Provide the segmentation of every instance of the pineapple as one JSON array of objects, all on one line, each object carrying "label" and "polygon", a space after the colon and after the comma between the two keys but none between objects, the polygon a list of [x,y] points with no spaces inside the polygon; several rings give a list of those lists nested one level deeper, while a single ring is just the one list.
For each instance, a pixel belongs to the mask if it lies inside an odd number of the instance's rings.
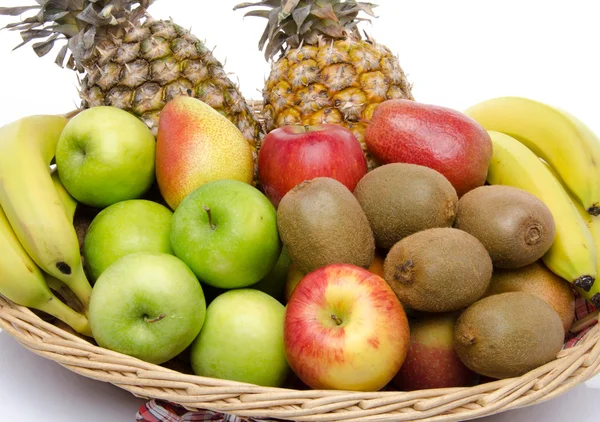
[{"label": "pineapple", "polygon": [[17,16],[29,11],[36,11],[36,15],[31,16],[19,22],[7,25],[9,29],[21,31],[23,42],[19,47],[35,39],[43,39],[32,46],[38,56],[44,56],[52,50],[56,41],[66,38],[67,42],[59,51],[56,63],[83,74],[79,91],[82,108],[104,105],[116,106],[140,117],[156,136],[160,111],[169,100],[179,95],[191,95],[209,104],[235,124],[251,146],[255,159],[264,133],[260,123],[234,83],[227,76],[222,65],[205,45],[187,30],[170,21],[152,19],[146,12],[153,0],[37,0],[38,5],[24,7],[0,8],[0,15]]},{"label": "pineapple", "polygon": [[251,10],[245,16],[267,17],[268,23],[259,44],[259,50],[265,48],[265,59],[271,62],[271,70],[263,91],[263,115],[268,132],[280,126],[293,124],[312,125],[322,123],[332,123],[344,126],[351,130],[361,143],[370,170],[379,165],[369,154],[364,141],[365,130],[377,105],[385,100],[398,98],[414,100],[409,83],[397,59],[388,48],[368,36],[363,39],[357,29],[358,15],[362,11],[374,17],[372,8],[376,5],[348,0],[271,0],[237,5],[234,9],[257,6],[268,8]]}]

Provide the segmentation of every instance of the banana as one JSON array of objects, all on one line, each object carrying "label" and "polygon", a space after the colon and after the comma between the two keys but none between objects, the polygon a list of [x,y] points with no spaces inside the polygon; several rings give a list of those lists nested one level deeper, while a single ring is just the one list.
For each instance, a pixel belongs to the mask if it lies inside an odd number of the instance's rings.
[{"label": "banana", "polygon": [[51,174],[52,181],[54,184],[55,189],[64,208],[68,219],[72,222],[78,205],[78,202],[71,196],[62,183],[56,170],[53,170]]},{"label": "banana", "polygon": [[77,296],[87,311],[91,292],[91,286],[84,273],[76,231],[51,178],[50,163],[55,153],[59,137],[67,122],[67,118],[56,116],[30,116],[6,125],[0,129],[0,204],[18,239],[34,262],[44,271],[65,283]]},{"label": "banana", "polygon": [[555,238],[550,250],[541,258],[547,267],[556,274],[579,288],[588,300],[600,303],[600,282],[595,283],[598,260],[598,251],[589,230],[571,198],[560,182],[551,171],[531,150],[515,139],[505,134],[488,130],[493,142],[493,154],[488,171],[488,183],[495,185],[508,185],[522,189],[532,194],[545,203],[552,213],[556,228]]},{"label": "banana", "polygon": [[[589,229],[597,249],[598,254],[597,269],[597,273],[600,273],[600,217],[591,215],[579,204],[576,201],[575,204],[580,214],[584,220],[586,224]],[[593,295],[599,295],[595,298],[592,296],[590,300],[595,307],[600,310],[600,281],[593,286],[593,292],[591,291]],[[578,291],[585,296],[589,296],[589,292],[582,292],[579,288]]]},{"label": "banana", "polygon": [[529,99],[517,97],[502,97],[480,102],[464,112],[487,130],[505,133],[521,142],[537,155],[554,168],[564,186],[591,215],[600,215],[600,140],[587,126],[566,111]]},{"label": "banana", "polygon": [[87,336],[92,336],[88,320],[84,315],[76,312],[58,299],[49,288],[42,272],[29,256],[20,243],[2,209],[0,207],[0,293],[8,299],[19,305],[43,311],[59,319],[69,325],[76,331]]}]

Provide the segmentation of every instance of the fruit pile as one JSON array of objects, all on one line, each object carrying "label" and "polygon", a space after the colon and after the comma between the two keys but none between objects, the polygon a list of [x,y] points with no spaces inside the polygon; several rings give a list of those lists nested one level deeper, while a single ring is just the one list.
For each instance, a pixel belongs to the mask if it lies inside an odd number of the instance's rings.
[{"label": "fruit pile", "polygon": [[174,24],[146,17],[147,0],[118,2],[43,2],[31,8],[0,8],[0,14],[16,15],[33,8],[45,12],[11,27],[22,31],[25,40],[50,36],[33,47],[45,55],[56,39],[48,25],[70,39],[58,60],[61,64],[70,50],[69,67],[86,72],[82,88],[83,107],[75,116],[28,116],[0,128],[0,294],[100,346],[149,362],[204,376],[270,386],[371,391],[389,388],[408,390],[474,385],[485,380],[519,376],[554,359],[573,329],[575,300],[578,295],[600,309],[600,284],[596,282],[600,248],[600,141],[581,121],[564,111],[525,98],[507,97],[482,102],[463,112],[415,101],[401,68],[385,46],[361,38],[355,27],[359,12],[372,13],[370,4],[351,2],[267,2],[272,12],[252,11],[250,15],[271,17],[261,44],[270,60],[283,48],[264,90],[264,130],[221,66],[198,39]]}]

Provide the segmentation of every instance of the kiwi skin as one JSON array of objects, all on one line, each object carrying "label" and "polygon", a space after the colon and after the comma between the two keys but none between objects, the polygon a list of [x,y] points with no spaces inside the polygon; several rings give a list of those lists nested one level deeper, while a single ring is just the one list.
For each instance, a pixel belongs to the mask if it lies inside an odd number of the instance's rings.
[{"label": "kiwi skin", "polygon": [[480,187],[470,191],[461,198],[458,203],[458,210],[455,222],[455,227],[470,233],[481,241],[488,251],[496,268],[518,268],[532,263],[541,258],[551,247],[555,237],[555,223],[552,213],[544,203],[535,196],[524,190],[512,186],[494,185]]},{"label": "kiwi skin", "polygon": [[282,242],[296,268],[301,272],[306,274],[324,266],[335,263],[345,263],[367,268],[373,260],[375,252],[374,236],[366,216],[350,190],[337,180],[325,177],[319,177],[301,183],[287,193],[280,202],[277,211],[277,224]]},{"label": "kiwi skin", "polygon": [[379,167],[366,174],[356,186],[354,193],[369,220],[375,236],[377,247],[384,249],[389,249],[400,240],[412,234],[426,229],[438,227],[451,227],[454,223],[458,205],[458,197],[455,189],[449,181],[440,173],[433,169],[420,165],[405,163],[391,163]]},{"label": "kiwi skin", "polygon": [[539,297],[549,304],[558,314],[561,319],[565,333],[571,328],[575,317],[575,296],[570,284],[565,280],[556,275],[550,270],[540,261],[537,261],[524,267],[516,269],[494,269],[491,281],[485,296],[509,292],[524,292],[533,294]]},{"label": "kiwi skin", "polygon": [[455,326],[454,348],[465,366],[479,374],[497,379],[518,377],[556,358],[564,343],[564,331],[562,322],[557,313],[544,301],[533,294],[521,292],[508,292],[484,298],[474,303],[461,313]]},{"label": "kiwi skin", "polygon": [[431,312],[447,312],[461,309],[480,299],[487,290],[493,269],[491,259],[482,244],[473,236],[463,231],[453,228],[432,228],[411,235],[396,243],[388,253],[384,262],[384,278],[392,288],[402,304],[418,311]]}]

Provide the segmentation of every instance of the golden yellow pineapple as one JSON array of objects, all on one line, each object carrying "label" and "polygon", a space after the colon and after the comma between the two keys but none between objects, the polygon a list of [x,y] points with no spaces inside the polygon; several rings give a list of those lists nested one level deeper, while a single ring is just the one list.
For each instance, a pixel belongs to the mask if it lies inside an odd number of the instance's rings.
[{"label": "golden yellow pineapple", "polygon": [[267,132],[284,125],[297,124],[309,125],[321,123],[335,123],[351,129],[362,145],[370,170],[378,165],[368,152],[364,140],[364,132],[377,105],[386,100],[400,98],[414,100],[409,82],[397,59],[388,48],[368,36],[363,39],[357,28],[360,11],[373,16],[373,4],[353,1],[333,0],[272,0],[238,4],[235,9],[258,6],[268,9],[253,9],[245,15],[268,18],[267,26],[259,43],[259,50],[265,48],[265,58],[272,61],[271,71],[263,91],[264,108],[263,112]]},{"label": "golden yellow pineapple", "polygon": [[202,42],[187,30],[170,21],[154,20],[146,12],[152,0],[37,0],[39,4],[25,7],[0,8],[0,15],[17,16],[33,10],[36,14],[6,27],[21,32],[23,42],[19,47],[35,39],[42,39],[33,45],[34,51],[41,57],[52,51],[55,42],[66,38],[67,42],[58,53],[56,63],[84,74],[80,89],[83,108],[101,105],[116,106],[138,115],[156,135],[160,111],[169,100],[179,95],[191,95],[204,101],[223,114],[239,128],[256,154],[264,134],[260,124],[238,88],[227,76],[222,65]]}]

